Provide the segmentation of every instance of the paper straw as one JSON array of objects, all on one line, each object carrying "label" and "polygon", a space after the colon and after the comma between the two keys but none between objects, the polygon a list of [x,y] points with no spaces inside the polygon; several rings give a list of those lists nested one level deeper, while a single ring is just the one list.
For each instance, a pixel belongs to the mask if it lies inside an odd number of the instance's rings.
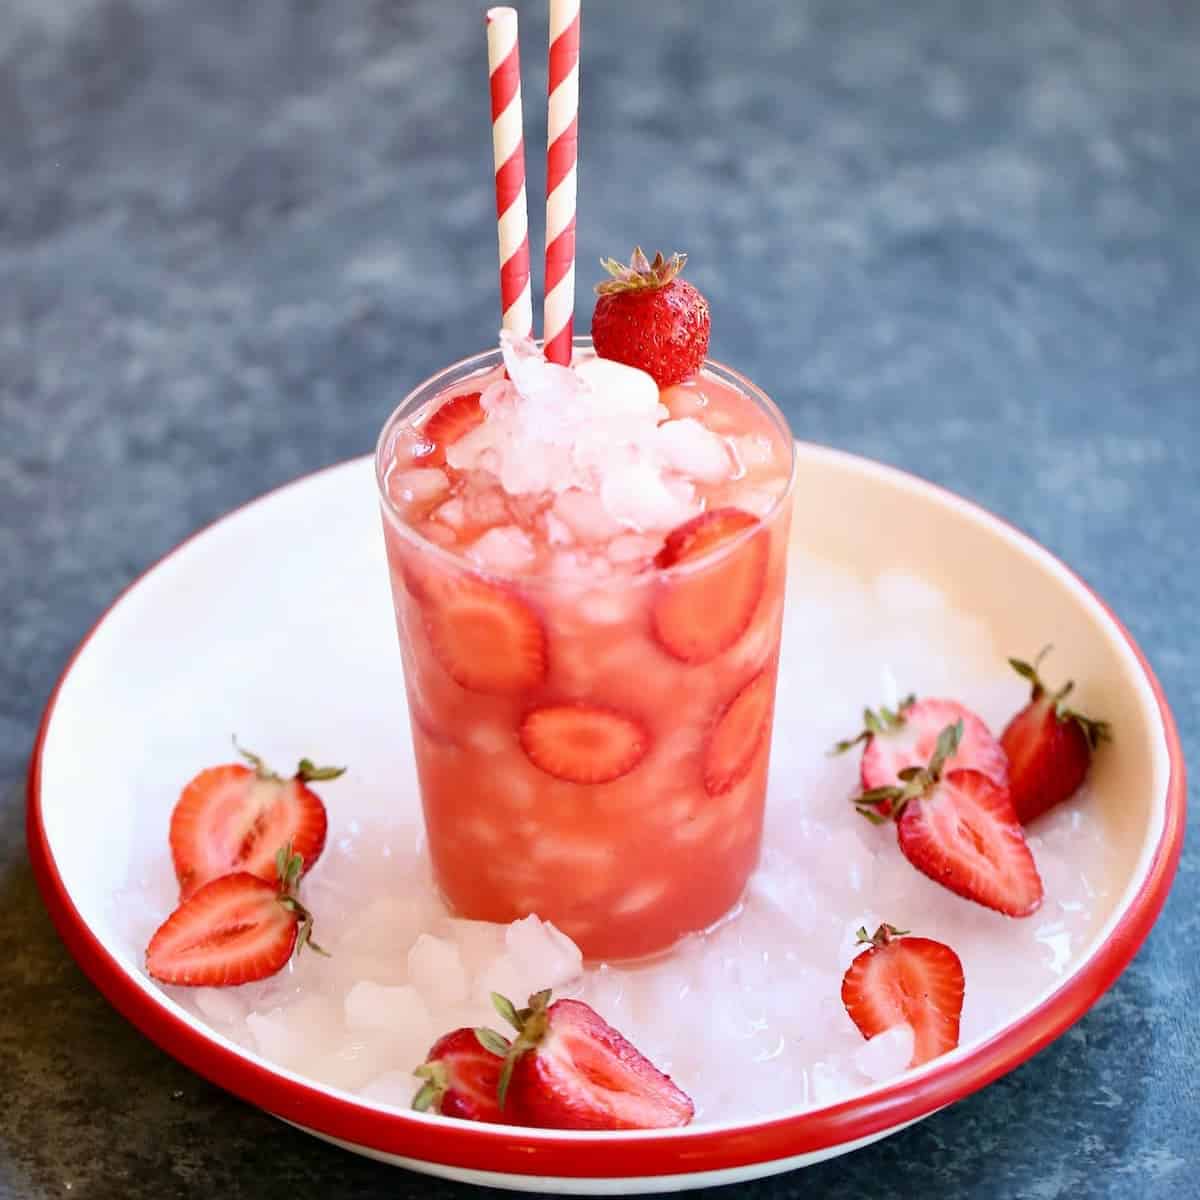
[{"label": "paper straw", "polygon": [[549,0],[550,26],[548,81],[548,130],[545,273],[543,332],[546,358],[565,365],[571,361],[573,325],[577,180],[580,0]]},{"label": "paper straw", "polygon": [[502,327],[518,336],[531,337],[533,327],[520,77],[517,12],[511,7],[496,7],[487,11],[487,36],[499,250]]}]

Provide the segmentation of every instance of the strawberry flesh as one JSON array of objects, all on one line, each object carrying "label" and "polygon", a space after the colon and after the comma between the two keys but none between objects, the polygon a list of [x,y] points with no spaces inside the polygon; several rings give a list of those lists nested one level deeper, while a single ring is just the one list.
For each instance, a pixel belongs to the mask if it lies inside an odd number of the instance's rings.
[{"label": "strawberry flesh", "polygon": [[664,1128],[687,1125],[695,1114],[692,1100],[619,1033],[586,1004],[568,999],[555,1001],[544,1013],[544,1025],[530,1046],[521,1050],[521,1038],[513,1045],[517,1053],[507,1091],[505,1110],[515,1122],[533,1127],[584,1130],[618,1130]]},{"label": "strawberry flesh", "polygon": [[579,703],[538,707],[530,711],[522,723],[519,734],[520,743],[528,758],[544,772],[564,781],[585,784],[600,784],[620,778],[635,768],[648,751],[649,739],[642,725],[631,717],[608,707]]},{"label": "strawberry flesh", "polygon": [[256,771],[242,764],[229,764],[201,771],[184,789],[171,816],[169,841],[181,898],[185,901],[207,882],[241,870],[272,883],[276,877],[275,855],[279,846],[289,843],[302,858],[305,870],[311,869],[324,848],[328,821],[322,800],[299,778],[286,779]]},{"label": "strawberry flesh", "polygon": [[1043,899],[1043,885],[1007,791],[984,774],[970,769],[945,773],[923,796],[906,802],[897,821],[899,847],[915,868],[954,893],[1012,917],[1027,917],[1037,910]]},{"label": "strawberry flesh", "polygon": [[942,943],[921,937],[895,936],[895,931],[884,925],[875,935],[874,944],[856,957],[845,974],[840,995],[847,1012],[863,1036],[868,1040],[898,1025],[908,1024],[914,1032],[914,1051],[908,1067],[915,1067],[955,1048],[959,1043],[961,1013],[965,989],[963,969],[957,953]]},{"label": "strawberry flesh", "polygon": [[771,670],[764,669],[746,683],[724,710],[709,736],[704,758],[704,780],[706,791],[713,796],[725,793],[743,778],[748,771],[770,725],[774,693],[774,679]]},{"label": "strawberry flesh", "polygon": [[165,984],[213,987],[238,985],[267,978],[282,969],[295,949],[303,914],[281,894],[279,885],[242,871],[208,882],[180,905],[154,934],[146,952],[146,968],[151,977]]},{"label": "strawberry flesh", "polygon": [[692,572],[663,580],[654,605],[652,621],[656,639],[666,652],[680,661],[696,664],[706,662],[735,644],[747,630],[762,597],[766,576],[768,545],[762,532],[753,535],[742,545],[708,565],[697,562],[761,523],[752,514],[730,507],[704,512],[675,529],[667,538],[655,561],[658,568],[667,569],[690,563],[698,564]]},{"label": "strawberry flesh", "polygon": [[459,1028],[438,1039],[427,1054],[426,1061],[415,1073],[426,1081],[414,1099],[414,1107],[421,1111],[432,1111],[460,1119],[503,1124],[507,1119],[499,1106],[498,1089],[504,1059],[485,1048],[472,1028]]},{"label": "strawberry flesh", "polygon": [[429,418],[422,430],[423,438],[429,450],[421,457],[420,466],[441,466],[445,461],[445,449],[477,427],[487,418],[480,402],[481,393],[474,392],[454,397],[439,407]]},{"label": "strawberry flesh", "polygon": [[547,668],[546,640],[541,620],[529,604],[511,589],[466,575],[440,578],[436,583],[412,578],[408,585],[422,605],[432,651],[450,676],[465,689],[486,694],[511,694],[531,688],[543,681]]}]

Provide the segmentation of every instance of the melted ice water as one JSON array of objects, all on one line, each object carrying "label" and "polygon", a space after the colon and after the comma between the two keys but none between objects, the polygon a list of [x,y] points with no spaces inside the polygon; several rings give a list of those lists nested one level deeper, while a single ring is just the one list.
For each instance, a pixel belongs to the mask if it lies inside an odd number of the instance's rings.
[{"label": "melted ice water", "polygon": [[[829,758],[831,743],[857,729],[863,704],[893,703],[908,692],[959,697],[998,731],[1027,695],[985,628],[920,578],[889,571],[869,585],[823,561],[797,556],[791,565],[763,858],[739,909],[713,931],[689,938],[668,955],[642,966],[583,966],[574,943],[533,916],[507,927],[451,918],[436,896],[417,825],[364,826],[335,803],[326,851],[301,889],[316,918],[316,936],[333,958],[304,953],[272,980],[232,989],[163,989],[213,1029],[271,1062],[383,1105],[407,1107],[418,1084],[411,1073],[437,1036],[460,1025],[500,1024],[487,998],[495,990],[519,1000],[543,987],[586,1000],[694,1097],[698,1121],[742,1119],[836,1101],[904,1071],[912,1046],[907,1026],[865,1043],[839,1000],[842,974],[856,953],[855,930],[885,922],[949,943],[962,959],[967,984],[960,1040],[967,1045],[998,1028],[1068,971],[1108,911],[1110,851],[1102,816],[1090,806],[1087,790],[1031,826],[1029,840],[1045,885],[1045,902],[1033,917],[1016,921],[956,897],[914,870],[899,853],[893,826],[872,827],[848,803],[857,782],[858,754]],[[175,901],[166,846],[163,871],[153,869],[114,900],[114,915],[139,953]]]}]

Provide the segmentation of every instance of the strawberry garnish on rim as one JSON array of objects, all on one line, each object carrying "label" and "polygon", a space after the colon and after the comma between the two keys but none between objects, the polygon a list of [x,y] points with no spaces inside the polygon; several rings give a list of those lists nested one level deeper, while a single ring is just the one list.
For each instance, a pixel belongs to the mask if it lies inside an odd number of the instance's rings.
[{"label": "strawberry garnish on rim", "polygon": [[600,784],[620,778],[636,767],[648,751],[649,739],[644,728],[637,720],[610,707],[581,703],[566,703],[535,708],[525,716],[519,731],[520,743],[530,761],[549,775],[565,781],[584,784]]},{"label": "strawberry garnish on rim", "polygon": [[345,767],[321,767],[304,757],[291,778],[285,778],[270,770],[259,756],[240,747],[235,739],[233,743],[247,764],[228,764],[203,770],[185,786],[171,816],[169,840],[182,900],[186,900],[208,881],[242,870],[272,883],[276,877],[276,848],[289,843],[310,870],[323,850],[327,829],[325,805],[307,784],[336,779],[344,773]]},{"label": "strawberry garnish on rim", "polygon": [[703,512],[670,532],[654,562],[664,570],[696,562],[693,571],[662,580],[652,614],[653,631],[659,643],[674,659],[695,664],[706,662],[733,646],[748,629],[763,593],[767,568],[768,546],[764,531],[749,535],[744,543],[708,565],[698,561],[717,552],[761,523],[757,517],[731,506]]},{"label": "strawberry garnish on rim", "polygon": [[1021,917],[1034,913],[1043,899],[1043,886],[1007,790],[979,771],[945,769],[962,741],[963,725],[961,720],[943,730],[928,766],[903,768],[899,785],[871,789],[854,799],[859,812],[874,824],[886,822],[878,807],[885,801],[897,825],[898,843],[903,854],[917,869],[956,894],[1010,916]]},{"label": "strawberry garnish on rim", "polygon": [[549,989],[530,995],[527,1007],[519,1010],[504,996],[491,994],[496,1010],[518,1034],[506,1054],[498,1087],[499,1108],[515,1123],[542,1128],[606,1130],[665,1128],[689,1124],[695,1110],[690,1098],[587,1004],[566,998],[552,1003]]},{"label": "strawberry garnish on rim", "polygon": [[277,972],[306,945],[324,956],[325,952],[311,938],[313,918],[297,897],[297,889],[306,864],[290,845],[279,848],[275,859],[277,878],[273,883],[246,872],[231,873],[204,885],[172,913],[151,938],[145,958],[148,975],[162,983],[184,986],[233,986],[264,979]]},{"label": "strawberry garnish on rim", "polygon": [[445,449],[485,421],[486,415],[481,405],[481,393],[474,392],[453,397],[441,405],[428,419],[421,431],[428,450],[421,458],[420,466],[441,466],[445,461]]},{"label": "strawberry garnish on rim", "polygon": [[1110,726],[1105,721],[1089,718],[1065,705],[1074,685],[1072,680],[1053,693],[1046,687],[1039,674],[1039,666],[1052,647],[1046,646],[1031,663],[1010,657],[1011,667],[1032,684],[1031,700],[1009,723],[1002,734],[1001,743],[1008,757],[1012,801],[1019,819],[1025,824],[1071,796],[1082,784],[1090,765],[1092,754],[1102,741],[1112,740]]},{"label": "strawberry garnish on rim", "polygon": [[961,959],[948,945],[929,939],[909,936],[908,932],[883,923],[870,937],[865,927],[858,929],[858,942],[868,948],[857,956],[845,973],[840,994],[847,1012],[867,1041],[901,1024],[910,1025],[914,1035],[914,1051],[908,1066],[913,1068],[955,1048],[959,1043],[960,1020],[965,988]]},{"label": "strawberry garnish on rim", "polygon": [[[863,709],[863,729],[853,737],[838,742],[830,753],[841,754],[860,744],[864,745],[859,775],[864,792],[896,785],[901,782],[903,769],[926,765],[935,751],[940,733],[949,726],[961,721],[962,734],[957,750],[945,766],[945,770],[972,769],[988,776],[1000,787],[1007,782],[1007,761],[1001,746],[980,717],[957,701],[936,698],[920,699],[910,693],[895,708]],[[887,802],[883,800],[878,808],[882,816],[888,816]]]},{"label": "strawberry garnish on rim", "polygon": [[423,1064],[413,1072],[423,1082],[413,1099],[412,1107],[418,1111],[430,1111],[462,1119],[494,1123],[505,1122],[498,1098],[500,1076],[510,1047],[510,1042],[491,1029],[459,1028],[439,1038],[430,1049]]},{"label": "strawberry garnish on rim", "polygon": [[592,341],[598,355],[648,372],[662,390],[698,373],[707,352],[711,322],[708,302],[696,288],[679,277],[687,261],[687,254],[675,253],[669,259],[658,253],[652,263],[639,247],[634,250],[628,266],[608,257],[600,262],[611,278],[596,285],[597,299],[592,320]]}]

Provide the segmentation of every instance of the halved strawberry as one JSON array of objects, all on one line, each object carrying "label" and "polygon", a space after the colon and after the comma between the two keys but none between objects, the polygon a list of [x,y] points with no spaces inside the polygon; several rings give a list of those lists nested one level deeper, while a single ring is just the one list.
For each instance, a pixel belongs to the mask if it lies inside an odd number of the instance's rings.
[{"label": "halved strawberry", "polygon": [[643,759],[649,747],[649,739],[643,726],[636,720],[612,708],[584,703],[565,703],[532,709],[524,718],[519,733],[520,742],[528,758],[543,771],[559,779],[582,784],[598,784],[612,781],[628,773]]},{"label": "halved strawberry", "polygon": [[440,406],[430,417],[421,431],[431,448],[421,459],[421,466],[437,466],[445,463],[445,451],[447,447],[481,424],[487,417],[480,403],[481,393],[474,392],[454,397]]},{"label": "halved strawberry", "polygon": [[869,937],[865,928],[858,929],[858,942],[869,947],[854,959],[844,976],[840,995],[847,1012],[864,1037],[868,1040],[898,1025],[907,1023],[914,1032],[914,1051],[908,1067],[916,1067],[958,1046],[965,985],[961,959],[948,945],[929,939],[909,936],[904,932],[884,923]]},{"label": "halved strawberry", "polygon": [[1011,796],[1018,818],[1024,825],[1075,793],[1086,776],[1093,752],[1102,740],[1110,740],[1110,728],[1106,722],[1089,718],[1067,707],[1065,702],[1074,685],[1071,680],[1053,694],[1047,690],[1038,673],[1038,667],[1051,647],[1046,647],[1031,664],[1017,659],[1009,660],[1014,669],[1032,684],[1031,700],[1009,723],[1001,736],[1001,744],[1009,760]]},{"label": "halved strawberry", "polygon": [[860,813],[877,824],[884,820],[874,806],[887,800],[897,821],[899,849],[918,870],[957,894],[1010,916],[1023,917],[1035,912],[1043,899],[1043,885],[1006,788],[975,770],[944,771],[958,747],[963,731],[962,721],[943,730],[928,766],[904,768],[899,786],[873,789],[856,798]]},{"label": "halved strawberry", "polygon": [[175,910],[153,935],[146,951],[146,969],[150,976],[166,984],[210,987],[233,986],[264,979],[276,973],[305,945],[324,953],[311,939],[312,917],[296,897],[296,891],[305,863],[290,847],[282,847],[276,855],[277,880],[273,883],[246,872],[229,874],[205,884]]},{"label": "halved strawberry", "polygon": [[515,1123],[542,1128],[601,1130],[666,1128],[687,1125],[694,1114],[693,1101],[587,1004],[566,998],[551,1004],[549,989],[529,997],[528,1006],[518,1012],[509,1000],[494,993],[492,998],[498,1012],[517,1032],[502,1069],[498,1092],[501,1108]]},{"label": "halved strawberry", "polygon": [[531,606],[513,590],[466,574],[440,574],[414,578],[409,587],[422,605],[426,627],[434,654],[451,677],[468,690],[489,694],[510,694],[532,688],[541,682],[547,670],[547,646],[542,622]]},{"label": "halved strawberry", "polygon": [[710,733],[704,756],[704,784],[708,794],[719,795],[728,791],[745,776],[769,727],[774,696],[774,677],[771,668],[761,671],[745,684],[725,708]]},{"label": "halved strawberry", "polygon": [[208,881],[242,870],[269,882],[276,878],[275,857],[279,846],[290,843],[309,871],[323,850],[328,828],[324,803],[306,784],[338,778],[346,768],[316,766],[307,758],[301,760],[293,777],[287,780],[269,769],[260,757],[237,747],[250,765],[228,764],[203,770],[186,785],[173,811],[170,824],[169,842],[182,900],[186,900]]},{"label": "halved strawberry", "polygon": [[[982,719],[957,701],[945,699],[920,699],[910,694],[893,710],[883,706],[876,712],[867,707],[863,714],[864,727],[855,737],[836,743],[833,754],[842,754],[861,742],[864,746],[860,769],[861,788],[865,791],[898,785],[904,768],[926,765],[934,753],[939,735],[946,728],[961,720],[964,731],[958,749],[945,766],[947,770],[972,769],[988,776],[1000,787],[1007,781],[1007,761],[1003,750]],[[889,815],[884,801],[880,806],[881,815]]]},{"label": "halved strawberry", "polygon": [[500,1108],[498,1096],[499,1080],[511,1043],[494,1031],[486,1029],[459,1028],[438,1039],[427,1053],[426,1060],[413,1074],[425,1081],[413,1098],[413,1108],[418,1111],[431,1111],[462,1119],[502,1124],[506,1119]]},{"label": "halved strawberry", "polygon": [[764,589],[768,551],[767,539],[762,532],[749,538],[742,546],[709,565],[698,562],[760,523],[758,518],[737,508],[728,507],[707,511],[681,525],[669,534],[654,563],[663,570],[695,563],[693,568],[661,581],[651,620],[659,644],[675,658],[692,664],[705,663],[737,642],[750,624]]}]

